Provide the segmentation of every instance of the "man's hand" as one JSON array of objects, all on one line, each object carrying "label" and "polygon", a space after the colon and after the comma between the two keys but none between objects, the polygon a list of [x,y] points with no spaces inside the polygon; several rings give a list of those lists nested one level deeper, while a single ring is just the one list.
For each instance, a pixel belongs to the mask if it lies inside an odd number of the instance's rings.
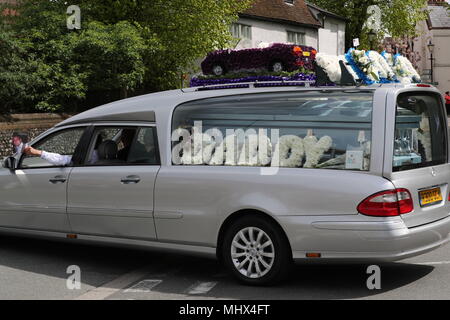
[{"label": "man's hand", "polygon": [[26,155],[31,156],[36,156],[40,157],[42,155],[42,151],[35,149],[31,147],[25,147],[23,151]]}]

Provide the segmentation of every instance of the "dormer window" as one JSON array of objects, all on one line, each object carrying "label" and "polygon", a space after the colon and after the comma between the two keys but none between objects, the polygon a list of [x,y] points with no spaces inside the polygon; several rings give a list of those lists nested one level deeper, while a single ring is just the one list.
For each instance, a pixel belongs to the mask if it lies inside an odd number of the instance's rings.
[{"label": "dormer window", "polygon": [[285,3],[292,5],[294,5],[294,0],[284,0]]}]

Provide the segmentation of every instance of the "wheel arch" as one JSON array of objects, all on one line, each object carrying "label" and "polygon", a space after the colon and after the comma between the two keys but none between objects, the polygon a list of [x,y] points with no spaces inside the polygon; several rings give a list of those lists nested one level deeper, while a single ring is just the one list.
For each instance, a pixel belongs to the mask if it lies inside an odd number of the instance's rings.
[{"label": "wheel arch", "polygon": [[226,230],[236,221],[242,217],[252,215],[257,216],[264,219],[274,225],[279,231],[284,238],[288,246],[289,251],[292,256],[292,248],[288,237],[286,232],[279,222],[271,215],[267,213],[257,209],[241,209],[229,215],[223,222],[220,227],[217,238],[216,251],[217,260],[221,260],[221,252],[224,238]]}]

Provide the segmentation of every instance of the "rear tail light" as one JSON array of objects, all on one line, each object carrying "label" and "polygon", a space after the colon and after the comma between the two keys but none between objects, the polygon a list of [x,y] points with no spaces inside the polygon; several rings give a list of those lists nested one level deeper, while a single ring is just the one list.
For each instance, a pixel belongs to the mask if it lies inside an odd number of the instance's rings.
[{"label": "rear tail light", "polygon": [[412,197],[410,193],[407,189],[402,188],[393,190],[383,191],[370,196],[364,200],[358,205],[357,209],[359,213],[370,216],[378,216],[382,217],[391,216],[397,216],[408,213],[413,211],[414,207]]}]

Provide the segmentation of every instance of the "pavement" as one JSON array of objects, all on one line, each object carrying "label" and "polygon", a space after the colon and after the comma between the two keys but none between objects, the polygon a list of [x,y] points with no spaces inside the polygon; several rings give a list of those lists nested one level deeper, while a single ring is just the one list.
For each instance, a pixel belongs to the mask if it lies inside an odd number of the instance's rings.
[{"label": "pavement", "polygon": [[[21,238],[0,236],[0,299],[35,299],[124,300],[213,299],[260,299],[264,300],[285,299],[450,299],[450,245],[420,256],[399,262],[379,265],[381,269],[381,290],[369,290],[366,285],[368,264],[320,264],[296,265],[288,276],[288,281],[274,287],[249,287],[237,283],[216,260],[179,254],[87,245]],[[74,265],[80,267],[81,288],[68,289],[67,282],[72,273],[67,273],[68,267]]]}]

